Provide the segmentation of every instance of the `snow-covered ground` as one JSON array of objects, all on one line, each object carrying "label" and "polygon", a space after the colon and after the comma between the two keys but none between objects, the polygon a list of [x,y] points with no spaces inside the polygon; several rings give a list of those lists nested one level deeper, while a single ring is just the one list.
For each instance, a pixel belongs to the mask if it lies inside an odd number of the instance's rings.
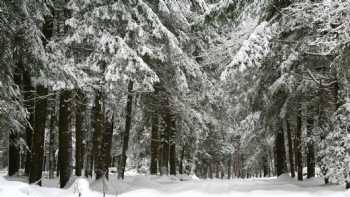
[{"label": "snow-covered ground", "polygon": [[3,176],[0,177],[0,197],[80,197],[103,197],[102,193],[95,190],[102,191],[103,187],[109,193],[106,197],[164,197],[224,197],[228,196],[237,197],[350,197],[350,191],[344,191],[343,186],[324,186],[321,179],[307,180],[301,183],[294,180],[286,176],[283,176],[277,179],[272,178],[268,179],[248,179],[244,180],[240,179],[226,180],[198,180],[187,177],[165,177],[136,175],[134,176],[127,176],[124,181],[118,181],[115,176],[111,176],[110,181],[104,184],[102,182],[98,183],[90,183],[84,179],[77,179],[73,181],[70,187],[63,189],[52,188],[58,182],[43,180],[44,187],[29,185],[20,181],[9,181]]}]

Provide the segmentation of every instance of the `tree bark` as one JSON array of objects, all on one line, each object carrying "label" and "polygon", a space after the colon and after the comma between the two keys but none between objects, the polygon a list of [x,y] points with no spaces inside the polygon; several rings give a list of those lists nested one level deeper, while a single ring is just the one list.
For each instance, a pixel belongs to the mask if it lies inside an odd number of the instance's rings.
[{"label": "tree bark", "polygon": [[19,135],[18,137],[18,132],[16,131],[11,130],[9,136],[9,157],[8,162],[9,160],[8,167],[8,176],[12,176],[17,174],[20,166],[20,150],[19,152],[20,147],[18,145],[18,141]]},{"label": "tree bark", "polygon": [[264,177],[268,177],[270,173],[269,172],[270,167],[269,169],[269,167],[268,156],[264,155],[266,156],[263,156],[262,160],[263,164],[263,175]]},{"label": "tree bark", "polygon": [[350,189],[350,182],[348,181],[345,182],[345,187],[347,190]]},{"label": "tree bark", "polygon": [[308,118],[307,119],[307,178],[310,178],[315,177],[315,156],[314,143],[312,137],[312,131],[314,123],[313,119],[310,117]]},{"label": "tree bark", "polygon": [[183,167],[183,163],[185,151],[185,147],[183,144],[180,158],[179,167],[179,174],[183,174],[184,172]]},{"label": "tree bark", "polygon": [[35,100],[35,122],[34,131],[32,138],[32,144],[31,165],[29,179],[29,184],[36,183],[41,186],[41,182],[43,165],[44,144],[46,120],[47,114],[47,99],[48,89],[42,85],[37,85],[36,90],[37,94],[37,98]]},{"label": "tree bark", "polygon": [[302,117],[300,112],[297,116],[297,120],[296,133],[294,143],[295,156],[295,160],[297,171],[297,179],[300,181],[304,180],[303,179],[303,172],[302,155],[302,145],[301,141],[302,135]]},{"label": "tree bark", "polygon": [[56,169],[56,159],[55,155],[56,147],[56,126],[57,122],[56,113],[56,101],[54,96],[51,109],[50,123],[49,144],[49,178],[52,179],[54,178],[54,173]]},{"label": "tree bark", "polygon": [[94,155],[96,151],[95,152],[96,142],[95,133],[95,129],[96,123],[95,125],[96,119],[95,117],[96,113],[96,107],[97,106],[93,105],[90,111],[90,121],[89,119],[90,126],[90,130],[88,138],[89,139],[87,145],[88,143],[87,150],[87,158],[85,171],[85,175],[86,177],[93,176],[93,175]]},{"label": "tree bark", "polygon": [[151,157],[150,172],[152,175],[156,175],[158,170],[157,167],[159,159],[159,140],[160,142],[159,133],[159,118],[157,112],[153,112],[152,117],[152,122],[151,141]]},{"label": "tree bark", "polygon": [[85,119],[86,111],[86,103],[87,105],[86,99],[84,93],[80,90],[78,90],[76,97],[76,108],[75,137],[75,166],[75,175],[77,176],[81,176],[84,162],[84,152],[85,154],[84,147],[84,141],[86,133],[86,126],[85,122],[86,118]]},{"label": "tree bark", "polygon": [[[32,137],[32,151],[30,168],[29,183],[37,182],[40,186],[41,182],[42,173],[44,162],[44,146],[45,132],[47,112],[47,101],[48,89],[43,85],[40,84],[36,86],[37,96],[40,98],[35,99],[35,114],[34,119],[35,124],[34,133]],[[53,35],[53,21],[51,16],[44,16],[44,23],[42,27],[42,32],[44,37],[42,40],[44,48]],[[30,76],[29,72],[25,72],[24,76],[29,83],[30,80]],[[26,137],[30,139],[30,134]]]},{"label": "tree bark", "polygon": [[26,152],[25,167],[25,176],[29,176],[30,171],[31,159],[31,148],[33,131],[34,121],[34,94],[33,96],[34,91],[35,91],[33,86],[32,85],[31,78],[30,74],[28,70],[24,70],[23,73],[23,79],[24,99],[24,104],[28,112],[28,117],[27,122],[28,122],[25,129],[25,139],[27,148]]},{"label": "tree bark", "polygon": [[230,153],[229,158],[227,164],[227,179],[231,179],[232,175],[231,169],[232,163],[232,156]]},{"label": "tree bark", "polygon": [[[20,148],[18,143],[19,139],[20,135],[19,137],[18,131],[12,130],[11,130],[9,134],[9,158],[8,175],[11,176],[17,174],[20,167]],[[20,90],[21,89],[22,79],[21,75],[22,71],[21,72],[21,67],[23,67],[23,64],[20,57],[17,58],[19,58],[19,62],[15,70],[13,79],[16,85],[17,85],[17,89]]]},{"label": "tree bark", "polygon": [[295,173],[294,158],[293,144],[292,137],[292,132],[290,128],[290,124],[288,120],[288,118],[285,119],[287,135],[288,145],[289,160],[290,166],[291,177],[293,178],[295,177]]},{"label": "tree bark", "polygon": [[133,82],[131,81],[129,81],[128,88],[128,92],[126,110],[126,116],[125,129],[123,135],[123,142],[121,158],[121,162],[120,169],[118,174],[118,178],[123,179],[124,179],[124,175],[125,171],[127,157],[126,153],[128,149],[129,138],[131,127],[132,109],[132,104],[133,96],[131,95],[133,88]]},{"label": "tree bark", "polygon": [[169,110],[169,112],[164,119],[165,119],[166,125],[167,134],[169,135],[168,139],[169,155],[169,161],[170,171],[170,175],[176,175],[176,115],[171,112],[171,110]]},{"label": "tree bark", "polygon": [[103,137],[104,117],[104,113],[103,108],[104,102],[103,95],[102,91],[98,90],[97,90],[96,94],[95,103],[94,110],[95,108],[95,120],[94,124],[95,128],[94,131],[93,158],[94,163],[96,179],[99,179],[103,177],[106,172],[105,171],[104,163],[103,146]]},{"label": "tree bark", "polygon": [[216,162],[215,167],[215,178],[218,179],[219,179],[220,175],[219,166]]},{"label": "tree bark", "polygon": [[220,162],[220,173],[221,179],[223,179],[225,175],[224,172],[225,174],[224,170],[224,166],[223,163]]},{"label": "tree bark", "polygon": [[72,132],[70,128],[72,119],[72,90],[62,90],[60,99],[59,120],[59,163],[60,185],[61,188],[65,187],[71,176],[72,172]]},{"label": "tree bark", "polygon": [[168,170],[169,170],[168,166],[169,162],[169,136],[168,131],[167,129],[163,129],[161,135],[161,160],[160,171],[160,175],[168,175]]},{"label": "tree bark", "polygon": [[208,171],[209,175],[208,177],[211,179],[213,179],[213,170],[212,165],[209,161],[208,165],[209,169]]},{"label": "tree bark", "polygon": [[93,167],[93,159],[94,150],[95,142],[94,144],[95,139],[94,136],[95,130],[94,132],[95,124],[95,119],[94,115],[95,107],[92,107],[92,109],[88,111],[90,111],[89,119],[90,117],[89,124],[89,131],[87,134],[86,152],[85,169],[85,176],[88,177],[92,177]]},{"label": "tree bark", "polygon": [[276,168],[276,172],[277,176],[279,176],[288,171],[287,168],[286,158],[285,143],[282,124],[279,124],[279,129],[276,136],[275,141],[275,149],[276,163],[275,161]]},{"label": "tree bark", "polygon": [[108,120],[106,117],[105,130],[103,138],[103,145],[104,163],[104,169],[106,178],[108,178],[109,170],[109,168],[111,164],[111,149],[112,145],[113,129],[113,122],[114,118],[112,116],[111,120]]}]

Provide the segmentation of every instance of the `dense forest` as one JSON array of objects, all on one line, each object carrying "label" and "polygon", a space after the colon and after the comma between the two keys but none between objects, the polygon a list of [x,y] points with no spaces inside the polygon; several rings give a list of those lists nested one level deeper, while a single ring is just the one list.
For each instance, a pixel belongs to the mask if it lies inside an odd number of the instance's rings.
[{"label": "dense forest", "polygon": [[30,184],[40,185],[43,177],[54,179],[58,176],[61,189],[65,187],[72,177],[83,176],[96,180],[106,179],[114,173],[122,180],[126,171],[133,169],[139,173],[163,176],[185,174],[203,179],[220,178],[225,179],[280,176],[288,173],[299,181],[317,176],[324,178],[325,184],[336,183],[350,187],[350,1],[343,0],[66,0],[0,0],[0,169],[7,169],[8,176],[26,176]]}]

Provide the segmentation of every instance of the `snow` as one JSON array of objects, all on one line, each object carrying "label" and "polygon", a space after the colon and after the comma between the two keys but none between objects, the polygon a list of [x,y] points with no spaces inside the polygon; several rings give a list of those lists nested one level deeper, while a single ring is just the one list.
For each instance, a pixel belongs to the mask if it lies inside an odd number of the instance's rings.
[{"label": "snow", "polygon": [[[321,178],[310,179],[302,182],[298,182],[287,175],[283,175],[278,178],[264,178],[221,180],[222,179],[204,180],[200,180],[196,177],[186,176],[150,176],[138,175],[132,172],[130,177],[128,175],[124,181],[117,180],[115,175],[111,175],[109,182],[105,182],[104,188],[108,191],[106,197],[118,196],[121,197],[130,197],[147,196],[158,197],[169,196],[184,197],[188,196],[195,197],[211,196],[220,197],[232,196],[239,197],[264,197],[283,196],[287,197],[291,196],[296,197],[344,197],[350,195],[350,191],[344,191],[342,185],[333,185],[327,186],[323,185]],[[101,190],[103,183],[91,183],[86,179],[79,178],[75,180],[71,186],[66,189],[49,188],[44,185],[49,183],[43,180],[44,187],[29,185],[23,182],[6,180],[5,177],[0,177],[0,197],[58,197],[62,196],[69,197],[99,197],[104,195],[96,190]]]}]

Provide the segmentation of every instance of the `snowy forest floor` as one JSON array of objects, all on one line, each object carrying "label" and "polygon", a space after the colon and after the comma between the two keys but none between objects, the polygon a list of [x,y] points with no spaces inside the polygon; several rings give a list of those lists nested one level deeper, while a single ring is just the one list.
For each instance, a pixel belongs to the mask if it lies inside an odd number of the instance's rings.
[{"label": "snowy forest floor", "polygon": [[291,197],[350,197],[350,191],[344,191],[343,186],[337,185],[324,186],[321,179],[317,178],[300,182],[290,178],[286,174],[279,178],[253,179],[241,179],[223,180],[219,179],[207,180],[198,180],[187,177],[164,177],[154,176],[132,175],[127,176],[124,181],[117,180],[116,176],[112,175],[108,183],[90,183],[85,179],[76,179],[71,181],[70,187],[63,189],[58,189],[58,179],[48,180],[43,180],[43,187],[28,185],[22,177],[9,178],[0,174],[0,197],[95,197],[103,197],[102,191],[103,187],[107,193],[106,197],[164,197],[207,197],[224,197],[228,196],[241,197],[272,197],[276,196]]}]

